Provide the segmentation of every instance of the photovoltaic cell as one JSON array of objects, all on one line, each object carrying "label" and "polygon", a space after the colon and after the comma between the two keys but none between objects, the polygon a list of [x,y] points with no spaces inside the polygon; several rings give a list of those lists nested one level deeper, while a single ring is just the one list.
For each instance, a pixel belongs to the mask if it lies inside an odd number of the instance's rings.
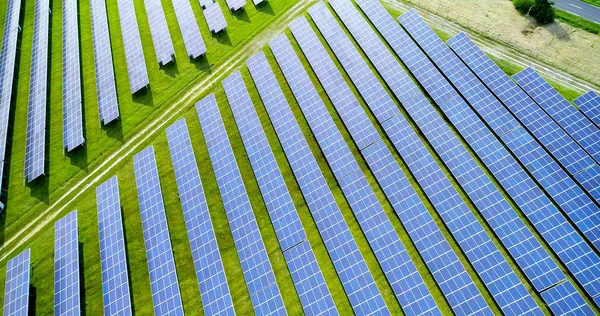
[{"label": "photovoltaic cell", "polygon": [[148,265],[154,310],[155,315],[183,315],[183,309],[174,259],[162,195],[153,147],[151,146],[133,156],[136,182]]},{"label": "photovoltaic cell", "polygon": [[224,30],[228,26],[224,16],[219,3],[215,2],[210,4],[204,9],[203,13],[205,17],[207,24],[209,28],[212,33],[217,33]]},{"label": "photovoltaic cell", "polygon": [[[338,314],[317,262],[313,260],[307,261],[307,259],[315,257],[293,202],[262,127],[242,78],[238,71],[223,81],[225,91],[249,159],[260,189],[282,251],[291,272],[295,269],[297,277],[293,279],[304,310],[306,314]],[[252,70],[256,60],[255,56],[246,61]],[[301,251],[291,251],[298,246],[303,247]],[[290,256],[285,256],[289,250],[294,254]],[[302,273],[305,271],[311,274]]]},{"label": "photovoltaic cell", "polygon": [[[441,108],[471,147],[479,156],[540,233],[557,255],[591,296],[600,295],[600,259],[566,219],[520,167],[508,154],[501,154],[505,149],[493,136],[484,124],[460,97],[456,96],[445,102],[438,102]],[[430,56],[435,59],[434,40],[439,39],[433,30],[412,10],[400,17],[401,22],[409,32],[426,51],[431,50]],[[447,86],[449,91],[456,92],[435,68],[432,73],[436,78],[416,78],[425,85],[428,91],[435,91],[440,87]],[[457,162],[446,163],[451,170]],[[416,76],[420,77],[420,72],[412,70]],[[452,153],[451,157],[458,157],[458,153]],[[458,178],[459,182],[465,181]],[[435,142],[445,141],[441,139]],[[466,179],[475,178],[471,176]]]},{"label": "photovoltaic cell", "polygon": [[186,49],[189,58],[193,59],[202,56],[206,53],[206,46],[201,35],[194,13],[190,4],[189,0],[172,0],[173,7],[175,11],[176,17],[179,25]]},{"label": "photovoltaic cell", "polygon": [[543,109],[570,135],[593,157],[596,161],[600,163],[600,129],[596,126],[568,101],[533,69],[529,67],[514,75],[513,79]]},{"label": "photovoltaic cell", "polygon": [[81,311],[80,306],[80,287],[79,280],[80,276],[79,265],[79,249],[78,238],[77,209],[59,220],[55,224],[54,261],[54,315],[80,315]]},{"label": "photovoltaic cell", "polygon": [[[541,311],[495,245],[439,167],[434,164],[429,164],[430,170],[425,171],[414,168],[419,173],[418,177],[435,172],[435,186],[424,179],[420,180],[423,187],[429,194],[436,209],[476,270],[502,309],[507,313],[524,314],[528,313],[535,314]],[[410,125],[399,115],[394,116],[395,125],[391,126],[388,122],[389,118],[385,113],[398,113],[399,109],[369,68],[333,16],[322,2],[309,9],[309,13],[363,97],[379,121],[384,127],[389,135],[399,128],[406,132],[411,130]],[[411,80],[372,30],[369,34],[361,33],[370,28],[349,1],[332,1],[331,3],[343,20],[347,22],[350,30],[374,65],[388,83],[401,93],[417,90]],[[427,114],[427,106],[421,105],[420,110]],[[357,18],[363,20],[363,25],[356,24]],[[404,147],[405,142],[400,142],[395,146]],[[436,117],[431,117],[429,122],[436,121]],[[443,122],[436,122],[445,126]],[[417,100],[419,97],[408,100]]]},{"label": "photovoltaic cell", "polygon": [[128,272],[120,201],[118,183],[117,177],[115,176],[96,188],[98,219],[98,225],[100,245],[100,256],[102,272],[104,311],[104,315],[132,315],[129,286]]},{"label": "photovoltaic cell", "polygon": [[579,292],[573,286],[569,280],[560,284],[541,293],[542,297],[552,312],[556,315],[595,315],[592,309],[585,301]]},{"label": "photovoltaic cell", "polygon": [[593,91],[590,91],[585,94],[573,100],[573,102],[579,109],[582,112],[597,126],[600,127],[600,95]]},{"label": "photovoltaic cell", "polygon": [[30,273],[30,249],[28,249],[8,261],[6,269],[6,279],[4,297],[4,304],[3,315],[8,316],[24,316],[29,315]]},{"label": "photovoltaic cell", "polygon": [[235,315],[234,309],[215,234],[200,177],[185,119],[181,119],[174,124],[168,127],[166,131],[180,199],[182,207],[199,286],[205,315]]},{"label": "photovoltaic cell", "polygon": [[70,151],[77,147],[82,146],[85,142],[83,131],[82,100],[81,91],[80,64],[79,48],[78,13],[78,5],[76,0],[63,0],[62,15],[63,13],[62,33],[62,38],[63,48],[62,53],[63,77],[62,81],[63,87],[63,145],[66,150]]},{"label": "photovoltaic cell", "polygon": [[133,94],[147,86],[148,86],[149,82],[140,35],[137,22],[133,0],[117,0],[121,29],[129,78],[131,95]]},{"label": "photovoltaic cell", "polygon": [[[150,28],[152,38],[158,63],[161,66],[166,64],[174,60],[174,56],[175,54],[166,20],[161,2],[160,0],[144,0],[145,6]],[[181,23],[181,22],[178,15],[178,22]]]},{"label": "photovoltaic cell", "polygon": [[248,290],[256,314],[287,314],[262,238],[233,153],[214,95],[212,94],[195,104],[197,111],[223,202]]},{"label": "photovoltaic cell", "polygon": [[225,0],[230,11],[236,11],[243,8],[245,6],[246,2],[245,0]]}]

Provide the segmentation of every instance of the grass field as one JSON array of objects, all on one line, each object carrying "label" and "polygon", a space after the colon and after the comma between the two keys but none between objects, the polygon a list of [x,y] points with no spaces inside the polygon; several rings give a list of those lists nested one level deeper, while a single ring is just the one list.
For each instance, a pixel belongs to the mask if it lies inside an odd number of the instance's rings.
[{"label": "grass field", "polygon": [[[24,17],[20,54],[9,162],[8,177],[7,213],[0,225],[0,238],[5,242],[56,201],[88,174],[95,170],[115,151],[128,143],[137,133],[184,97],[185,92],[210,76],[224,76],[228,74],[212,70],[228,62],[238,63],[244,60],[228,60],[250,46],[250,52],[262,49],[249,43],[259,37],[271,38],[279,34],[263,34],[275,21],[285,15],[298,1],[272,0],[257,9],[249,3],[244,13],[234,15],[224,12],[229,24],[227,34],[210,36],[197,1],[191,2],[204,39],[208,47],[207,58],[196,62],[188,62],[171,1],[162,0],[177,56],[177,63],[160,69],[157,64],[142,0],[135,2],[150,82],[150,90],[132,98],[130,94],[116,1],[109,1],[107,5],[121,116],[118,124],[100,127],[97,110],[91,24],[88,2],[80,1],[80,26],[86,147],[72,154],[64,155],[62,150],[61,23],[61,1],[52,1],[51,36],[50,99],[48,113],[48,176],[32,185],[23,185],[23,170],[34,0],[24,2]],[[192,106],[198,98],[183,101],[182,115],[167,118],[168,125],[183,116],[189,128],[236,311],[240,315],[252,314],[252,309],[237,256],[196,113]],[[155,150],[184,307],[191,315],[201,310],[201,302],[164,129],[150,131],[148,139],[131,145],[141,150],[152,143]],[[119,180],[134,311],[143,316],[153,311],[131,154],[102,177],[102,182],[117,174]],[[216,95],[241,172],[289,314],[300,314],[302,310],[286,266],[222,88],[218,80],[207,87],[202,97],[211,92]],[[348,316],[352,311],[284,154],[246,69],[242,67],[241,71],[278,162],[340,313]],[[61,216],[75,208],[79,210],[79,229],[83,271],[82,298],[86,315],[102,314],[102,290],[99,260],[95,191],[94,186],[80,193],[75,204],[68,206]],[[264,49],[296,117],[372,272],[388,306],[394,314],[400,314],[401,310],[341,191],[269,50]],[[53,309],[53,225],[43,226],[33,239],[17,249],[32,248],[32,282],[37,292],[35,308],[38,314],[50,314]],[[363,170],[440,307],[446,313],[450,313],[449,307],[364,161],[322,89],[317,85],[325,103]],[[500,312],[488,293],[397,153],[392,151],[401,165],[486,299],[495,312]],[[518,67],[504,61],[496,60],[508,73],[519,71]],[[0,263],[0,284],[4,283],[6,259]],[[578,93],[557,86],[570,100]],[[6,3],[0,3],[1,26],[3,22]],[[517,268],[516,271],[533,294],[531,287]],[[313,82],[317,83],[314,74],[309,70]],[[310,69],[305,59],[301,57],[306,68]],[[465,199],[474,210],[464,193],[459,189]]]},{"label": "grass field", "polygon": [[572,26],[600,36],[600,24],[597,23],[584,18],[578,15],[559,9],[555,8],[556,19],[560,21],[568,24]]}]

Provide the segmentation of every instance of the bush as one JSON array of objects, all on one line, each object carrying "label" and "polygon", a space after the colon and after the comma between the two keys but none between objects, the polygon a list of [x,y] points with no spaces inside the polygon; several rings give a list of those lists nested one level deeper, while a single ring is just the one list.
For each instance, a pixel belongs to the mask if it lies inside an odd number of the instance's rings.
[{"label": "bush", "polygon": [[554,21],[555,13],[553,7],[553,2],[549,0],[513,0],[513,3],[516,9],[523,14],[531,15],[539,24],[546,24],[550,23]]}]

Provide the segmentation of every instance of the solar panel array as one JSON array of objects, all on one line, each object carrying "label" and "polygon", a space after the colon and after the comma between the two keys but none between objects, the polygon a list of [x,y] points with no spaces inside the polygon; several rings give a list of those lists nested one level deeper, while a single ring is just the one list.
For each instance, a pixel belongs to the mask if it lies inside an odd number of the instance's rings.
[{"label": "solar panel array", "polygon": [[227,23],[224,16],[219,3],[215,2],[207,6],[203,11],[205,18],[209,28],[212,33],[217,33],[223,31],[227,27]]},{"label": "solar panel array", "polygon": [[600,129],[579,111],[533,69],[529,67],[514,75],[513,80],[539,105],[570,135],[593,157],[596,161],[600,163]]},{"label": "solar panel array", "polygon": [[592,309],[585,301],[577,291],[570,281],[565,282],[560,284],[541,293],[541,296],[555,315],[595,315]]},{"label": "solar panel array", "polygon": [[24,316],[29,315],[30,274],[30,250],[29,248],[7,262],[5,283],[4,302],[3,315],[7,316],[11,315],[18,316]]},{"label": "solar panel array", "polygon": [[[287,314],[264,244],[263,240],[240,174],[214,95],[212,94],[195,104],[197,111],[223,202],[248,290],[256,314]],[[227,86],[226,79],[222,85]]]},{"label": "solar panel array", "polygon": [[[439,203],[436,209],[481,277],[484,283],[504,311],[514,313],[535,313],[540,311],[535,302],[517,276],[512,270],[498,249],[448,180],[444,181],[444,173],[438,168],[426,172],[436,172],[436,183],[434,187],[426,188],[431,184],[422,180],[425,189],[432,193],[442,193],[433,199],[432,203]],[[363,96],[381,124],[389,119],[392,112],[399,112],[393,101],[371,71],[327,8],[322,3],[309,9],[309,13],[334,52]],[[385,74],[383,67],[393,67],[392,76],[383,75],[386,80],[393,78],[398,81],[393,82],[401,93],[409,92],[413,94],[416,87],[412,89],[407,83],[413,85],[410,79],[384,46],[383,51],[368,46],[369,42],[359,38],[359,42],[380,73]],[[419,115],[428,117],[427,122],[434,122],[446,128],[446,131],[435,125],[437,135],[448,136],[452,133],[441,119],[429,105],[420,104]],[[345,2],[331,2],[338,10],[349,11],[351,3]],[[417,95],[408,104],[408,109],[411,113],[412,102],[426,101],[425,97]],[[410,131],[408,123],[398,119],[396,123]],[[420,125],[424,133],[428,134],[427,127]],[[378,54],[377,61],[373,61],[373,53]],[[416,118],[417,124],[422,123],[418,114]],[[388,133],[393,133],[397,128],[389,128]],[[404,147],[404,141],[395,146]],[[347,17],[349,12],[345,12],[342,16]],[[372,33],[373,38],[377,38],[376,34]],[[403,75],[394,78],[398,73]],[[429,139],[434,144],[436,140]]]},{"label": "solar panel array", "polygon": [[45,173],[45,136],[47,96],[47,65],[48,59],[49,15],[50,15],[49,0],[37,0],[35,5],[34,26],[32,50],[32,59],[31,66],[27,129],[24,174],[26,181],[30,182],[37,178]]},{"label": "solar panel array", "polygon": [[[157,59],[160,66],[165,65],[170,62],[174,61],[174,56],[175,54],[164,12],[160,0],[144,0],[145,6],[150,28],[152,38]],[[178,22],[181,23],[178,14]],[[176,12],[177,10],[177,6],[175,6]]]},{"label": "solar panel array", "polygon": [[[473,149],[481,158],[502,185],[562,261],[591,296],[596,296],[600,290],[600,260],[591,247],[586,243],[565,218],[552,204],[540,189],[532,182],[518,165],[509,165],[510,161],[504,156],[500,154],[488,156],[489,152],[500,153],[503,148],[491,147],[495,141],[489,131],[460,97],[450,98],[445,102],[437,101],[442,109]],[[434,46],[432,42],[437,36],[414,11],[410,11],[404,15],[400,17],[401,22],[409,32],[426,51]],[[429,88],[430,94],[435,96],[440,89],[444,89],[455,92],[444,78],[438,75],[438,80],[418,80],[426,85],[430,83],[436,90]],[[503,162],[500,166],[489,163],[495,159]],[[436,50],[428,51],[431,57],[436,57]],[[402,48],[406,50],[406,45]]]},{"label": "solar panel array", "polygon": [[125,244],[119,192],[117,175],[116,175],[96,188],[99,239],[100,243],[100,255],[104,309],[104,315],[132,315],[132,310],[129,286],[128,268],[125,248]]},{"label": "solar panel array", "polygon": [[573,102],[579,109],[582,112],[597,126],[600,127],[600,95],[593,91],[589,91],[583,95],[573,100]]},{"label": "solar panel array", "polygon": [[[225,91],[253,170],[261,192],[282,251],[290,272],[301,303],[305,313],[310,315],[331,314],[338,314],[334,303],[305,232],[291,197],[259,119],[257,115],[243,80],[239,72],[236,72],[224,81]],[[262,70],[264,54],[254,56],[246,61],[252,74]]]},{"label": "solar panel array", "polygon": [[81,89],[79,45],[78,18],[78,5],[76,0],[63,0],[62,14],[62,54],[63,75],[62,79],[63,95],[63,145],[68,152],[80,146],[82,146],[85,142],[83,131],[82,94]]},{"label": "solar panel array", "polygon": [[230,11],[236,11],[243,8],[245,6],[246,2],[245,0],[225,0]]},{"label": "solar panel array", "polygon": [[213,0],[199,0],[200,5],[203,10],[205,9],[212,4],[213,4]]},{"label": "solar panel array", "polygon": [[181,119],[169,127],[166,131],[180,199],[182,207],[201,296],[205,315],[214,315],[218,314],[233,315],[234,311],[232,300],[209,211],[203,189],[197,165],[185,119]]},{"label": "solar panel array", "polygon": [[78,231],[77,218],[77,209],[59,220],[55,224],[54,261],[54,315],[78,315],[81,313],[80,302],[80,287],[79,280],[80,276]]},{"label": "solar panel array", "polygon": [[153,147],[151,146],[133,156],[136,182],[147,258],[154,309],[155,315],[183,315],[183,309],[176,270],[168,227]]},{"label": "solar panel array", "polygon": [[105,0],[90,0],[90,6],[92,21],[92,35],[94,47],[94,55],[96,74],[96,83],[98,102],[100,120],[102,124],[107,124],[119,118],[119,110],[115,82],[114,69],[112,57],[112,52]]},{"label": "solar panel array", "polygon": [[194,13],[190,4],[189,0],[172,0],[173,7],[175,11],[176,16],[181,32],[188,56],[190,58],[194,59],[204,55],[206,52],[206,46],[201,35]]},{"label": "solar panel array", "polygon": [[130,90],[131,94],[135,93],[147,86],[148,86],[149,82],[142,46],[133,0],[117,0],[121,30],[123,41],[130,85]]}]

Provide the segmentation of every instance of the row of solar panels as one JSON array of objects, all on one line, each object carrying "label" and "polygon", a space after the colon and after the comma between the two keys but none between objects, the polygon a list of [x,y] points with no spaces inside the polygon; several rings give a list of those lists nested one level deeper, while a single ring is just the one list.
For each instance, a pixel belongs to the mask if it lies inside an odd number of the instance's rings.
[{"label": "row of solar panels", "polygon": [[[499,102],[481,95],[486,91],[469,70],[453,73],[461,62],[441,53],[451,52],[412,10],[401,18],[403,25],[436,63],[451,60],[453,66],[436,68],[376,0],[359,0],[358,4],[387,40],[393,39],[392,48],[403,47],[403,53],[396,52],[511,196],[590,297],[597,297],[598,257],[573,227],[514,161],[503,148],[489,149],[498,141],[468,107],[467,102],[477,110],[481,99],[489,105]],[[590,308],[563,273],[481,170],[353,5],[345,0],[337,0],[330,3],[362,49],[453,174],[552,311],[558,314],[568,311],[591,312]],[[507,313],[540,313],[539,308],[428,152],[325,5],[321,3],[309,9],[309,13],[353,82],[403,158],[502,310]],[[491,311],[421,202],[307,21],[301,18],[290,25],[292,32],[364,157],[455,312],[466,313]],[[271,42],[271,48],[309,124],[403,308],[414,313],[440,313],[369,186],[286,37],[280,36]],[[342,217],[337,215],[335,203],[327,192],[320,198],[308,192],[324,191],[322,177],[264,55],[260,54],[247,61],[250,72],[280,139],[338,273],[354,266],[352,275],[340,273],[340,278],[356,312],[362,314],[388,311]],[[196,105],[241,261],[250,260],[244,275],[257,313],[283,311],[283,305],[255,223],[246,193],[237,168],[214,97],[209,97]],[[294,239],[305,240],[299,221],[288,221],[294,212],[285,187],[273,192],[273,184],[281,181],[277,174],[269,174],[276,166],[241,77],[236,73],[223,84],[284,254],[294,248]],[[165,218],[155,164],[150,149],[136,155],[136,178],[142,211],[148,209],[152,218]],[[159,276],[161,284],[173,284],[168,297],[153,292],[153,296],[163,300],[154,307],[181,305],[173,267]],[[162,219],[144,228],[148,252],[169,236],[166,221]],[[314,285],[325,299],[314,306],[302,300],[305,311],[331,311],[332,306],[325,286]],[[594,202],[580,204],[584,194],[570,207],[582,214],[593,215]],[[492,128],[509,123],[510,119],[496,115],[488,123]],[[453,79],[465,102],[439,71]],[[574,221],[586,237],[598,229],[597,225],[584,230]],[[160,241],[146,235],[146,228],[164,237]],[[295,282],[299,295],[303,296],[300,275]],[[280,216],[287,216],[285,223],[292,222],[291,227],[277,223]],[[185,123],[179,122],[166,131],[181,130]],[[294,259],[285,257],[291,271],[296,267]],[[567,194],[561,186],[549,191],[556,194]],[[517,130],[514,126],[505,130],[504,136]],[[166,253],[161,258],[168,261],[173,258]],[[594,224],[590,216],[581,220]],[[490,60],[481,53],[478,60]],[[470,83],[468,90],[462,86],[462,82]],[[513,152],[521,161],[526,157]],[[568,177],[559,180],[568,184]],[[249,245],[256,245],[248,254]]]}]

